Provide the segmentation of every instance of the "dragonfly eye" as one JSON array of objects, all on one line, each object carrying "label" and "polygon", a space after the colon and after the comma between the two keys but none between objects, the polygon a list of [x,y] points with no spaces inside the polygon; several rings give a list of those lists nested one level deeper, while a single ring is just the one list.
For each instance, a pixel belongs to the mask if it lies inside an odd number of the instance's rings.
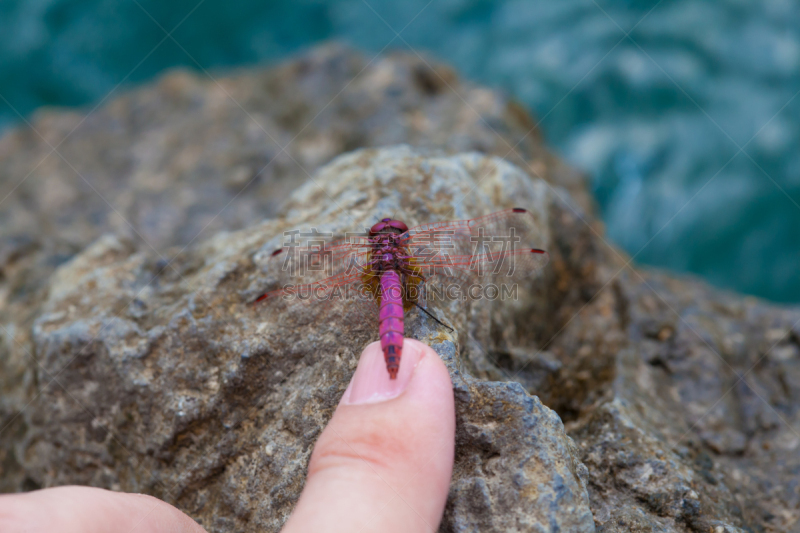
[{"label": "dragonfly eye", "polygon": [[387,229],[395,230],[399,233],[402,233],[408,230],[407,224],[397,220],[393,220],[389,218],[385,218],[380,222],[374,225],[370,230],[369,235],[374,236],[382,232]]},{"label": "dragonfly eye", "polygon": [[381,232],[386,226],[386,222],[382,221],[372,226],[369,232],[369,236],[374,236]]},{"label": "dragonfly eye", "polygon": [[395,220],[389,222],[389,226],[400,231],[400,233],[403,233],[409,230],[406,224],[401,221]]}]

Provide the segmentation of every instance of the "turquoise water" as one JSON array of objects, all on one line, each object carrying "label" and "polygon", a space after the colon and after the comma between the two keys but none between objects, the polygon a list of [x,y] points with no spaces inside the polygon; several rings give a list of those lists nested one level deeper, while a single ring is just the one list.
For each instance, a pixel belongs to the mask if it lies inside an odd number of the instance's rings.
[{"label": "turquoise water", "polygon": [[[121,83],[123,87],[150,79],[164,69],[176,65],[215,67],[271,62],[322,39],[340,38],[371,52],[395,48],[424,50],[455,65],[465,76],[513,94],[540,118],[548,141],[571,162],[587,170],[610,237],[642,263],[699,274],[715,284],[782,302],[800,302],[800,143],[800,9],[790,0],[735,1],[665,0],[661,2],[590,0],[406,0],[402,2],[382,0],[207,1],[101,0],[0,0],[0,94],[25,116],[41,105],[82,105],[99,101]],[[0,101],[0,126],[19,120],[10,108]],[[167,38],[162,28],[172,32],[180,47]],[[403,33],[399,39],[386,24]]]}]

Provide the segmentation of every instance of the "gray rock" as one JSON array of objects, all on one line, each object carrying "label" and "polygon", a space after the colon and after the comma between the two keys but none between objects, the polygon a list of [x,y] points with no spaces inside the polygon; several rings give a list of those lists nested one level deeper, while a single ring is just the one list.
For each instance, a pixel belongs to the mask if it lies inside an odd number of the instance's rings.
[{"label": "gray rock", "polygon": [[722,293],[696,281],[671,279],[661,274],[631,271],[625,272],[583,310],[548,348],[564,363],[550,386],[537,389],[544,403],[561,414],[587,468],[589,494],[598,531],[795,531],[798,521],[797,475],[800,471],[798,401],[800,397],[800,361],[795,353],[800,310],[772,307],[754,299]]},{"label": "gray rock", "polygon": [[[549,206],[555,200],[548,186],[499,159],[470,154],[455,156],[422,155],[405,146],[391,149],[358,151],[336,159],[288,199],[286,217],[236,232],[220,234],[174,259],[175,270],[159,275],[150,255],[129,251],[113,236],[101,239],[56,271],[49,297],[32,329],[39,365],[36,378],[43,385],[41,400],[23,414],[28,430],[18,446],[25,474],[39,486],[80,483],[153,493],[182,508],[210,530],[278,531],[301,491],[309,453],[348,382],[361,348],[375,337],[375,325],[352,326],[352,320],[324,308],[292,310],[273,306],[253,307],[251,296],[263,290],[271,275],[265,259],[284,229],[316,227],[340,233],[400,211],[409,224],[451,216],[475,216],[512,206],[512,201],[535,208],[545,245],[548,241]],[[465,340],[429,320],[411,318],[407,333],[433,345],[451,368],[458,408],[457,461],[443,531],[593,531],[594,527],[585,485],[585,472],[558,416],[516,383],[484,382],[461,370]],[[463,325],[455,331],[467,331],[486,314],[463,305],[438,310],[449,323]],[[473,341],[484,352],[497,351],[488,341]],[[524,299],[533,301],[541,296],[534,290]]]}]

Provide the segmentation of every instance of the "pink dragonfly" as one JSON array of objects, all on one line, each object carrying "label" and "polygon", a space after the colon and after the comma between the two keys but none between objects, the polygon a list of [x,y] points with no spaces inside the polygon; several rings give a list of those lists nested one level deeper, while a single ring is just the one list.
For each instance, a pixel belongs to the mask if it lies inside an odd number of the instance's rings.
[{"label": "pink dragonfly", "polygon": [[[373,225],[367,233],[348,235],[342,240],[325,243],[318,232],[302,235],[298,232],[289,232],[292,241],[271,253],[268,270],[302,278],[303,284],[288,284],[261,295],[255,302],[284,300],[310,304],[314,303],[342,307],[340,313],[351,312],[374,323],[377,314],[381,344],[389,377],[396,379],[401,359],[404,329],[404,313],[416,307],[441,324],[421,303],[441,298],[497,298],[509,293],[507,284],[530,277],[547,264],[550,256],[543,250],[532,247],[532,240],[537,234],[535,221],[531,213],[522,208],[513,208],[472,219],[427,223],[409,229],[402,221],[386,218]],[[298,236],[307,238],[305,244],[294,239]]]}]

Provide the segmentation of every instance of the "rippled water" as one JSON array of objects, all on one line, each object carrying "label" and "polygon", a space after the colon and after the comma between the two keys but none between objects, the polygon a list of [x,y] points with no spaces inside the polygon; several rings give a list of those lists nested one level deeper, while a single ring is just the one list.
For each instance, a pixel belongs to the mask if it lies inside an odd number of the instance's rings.
[{"label": "rippled water", "polygon": [[[799,146],[800,86],[800,8],[791,0],[734,1],[480,0],[351,0],[207,1],[103,0],[0,0],[0,94],[24,115],[42,104],[74,105],[98,102],[118,85],[143,81],[172,65],[215,67],[272,61],[316,41],[336,36],[375,53],[386,47],[426,51],[457,66],[464,75],[513,94],[537,114],[548,139],[565,157],[588,172],[611,239],[624,247],[638,262],[698,273],[718,285],[782,301],[800,302],[800,155]],[[11,109],[0,100],[0,123],[17,121]],[[178,44],[167,38],[163,29],[171,31]]]}]

